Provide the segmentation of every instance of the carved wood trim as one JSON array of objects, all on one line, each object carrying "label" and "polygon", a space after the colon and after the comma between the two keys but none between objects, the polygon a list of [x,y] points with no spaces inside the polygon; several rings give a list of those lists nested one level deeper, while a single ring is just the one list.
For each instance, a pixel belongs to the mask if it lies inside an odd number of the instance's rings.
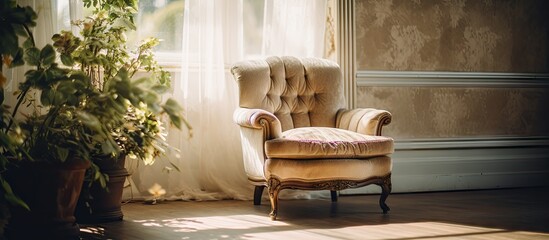
[{"label": "carved wood trim", "polygon": [[353,188],[356,184],[354,181],[338,180],[334,181],[315,183],[313,184],[313,188],[322,189],[328,189],[332,191],[337,191],[349,188]]},{"label": "carved wood trim", "polygon": [[[278,212],[278,195],[281,190],[286,189],[315,190],[325,190],[336,191],[351,188],[355,188],[373,184],[378,185],[382,187],[382,192],[379,203],[384,213],[387,213],[390,209],[385,202],[391,191],[391,175],[390,173],[382,177],[374,177],[362,180],[343,180],[339,179],[320,181],[307,182],[295,180],[282,181],[275,176],[270,176],[267,181],[268,191],[271,203],[271,211],[270,216],[271,220],[275,220]],[[332,194],[332,201],[334,198]]]},{"label": "carved wood trim", "polygon": [[325,190],[338,191],[350,188],[357,188],[372,184],[381,185],[391,184],[391,174],[389,173],[388,175],[381,177],[375,177],[362,180],[329,180],[321,181],[307,182],[296,180],[290,180],[282,181],[277,178],[273,176],[268,180],[272,180],[276,179],[280,183],[276,185],[279,191],[283,189],[315,190]]}]

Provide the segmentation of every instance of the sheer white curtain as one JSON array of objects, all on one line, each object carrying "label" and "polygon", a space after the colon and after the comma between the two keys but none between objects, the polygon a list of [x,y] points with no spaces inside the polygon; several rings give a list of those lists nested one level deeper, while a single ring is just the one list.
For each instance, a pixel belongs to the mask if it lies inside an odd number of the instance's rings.
[{"label": "sheer white curtain", "polygon": [[263,46],[262,53],[264,56],[269,55],[286,55],[306,57],[323,57],[325,48],[324,44],[326,15],[326,0],[265,0],[263,36]]},{"label": "sheer white curtain", "polygon": [[[165,170],[169,165],[165,159],[158,159],[154,165],[132,168],[132,191],[126,191],[126,198],[131,193],[133,197],[148,197],[147,189],[157,182],[167,191],[166,199],[183,199],[206,200],[227,198],[249,200],[253,195],[253,186],[249,184],[243,168],[239,129],[232,121],[232,114],[238,105],[236,84],[230,74],[229,69],[234,62],[246,58],[243,54],[243,13],[243,0],[185,0],[185,6],[182,63],[181,71],[173,77],[173,95],[184,107],[185,113],[193,129],[191,138],[187,131],[179,131],[172,127],[169,131],[169,142],[182,151],[178,154],[172,153],[166,157],[179,167],[181,171]],[[264,10],[263,50],[254,56],[262,58],[269,55],[323,56],[324,46],[325,1],[309,0],[290,1],[266,0]],[[297,194],[293,193],[291,197],[308,197],[308,194]]]},{"label": "sheer white curtain", "polygon": [[135,170],[132,178],[138,187],[137,191],[146,196],[146,189],[157,182],[167,190],[167,199],[189,199],[204,200],[229,198],[236,199],[251,199],[252,187],[248,184],[243,168],[238,129],[232,120],[232,114],[237,105],[237,90],[228,70],[230,64],[242,58],[242,0],[219,1],[211,0],[187,0],[185,4],[182,64],[181,73],[173,77],[174,96],[184,107],[186,116],[193,128],[191,138],[187,131],[179,131],[172,127],[168,135],[170,144],[180,149],[181,153],[168,156],[169,160],[179,167],[180,171],[165,171],[167,162],[161,159],[151,166],[141,166]]}]

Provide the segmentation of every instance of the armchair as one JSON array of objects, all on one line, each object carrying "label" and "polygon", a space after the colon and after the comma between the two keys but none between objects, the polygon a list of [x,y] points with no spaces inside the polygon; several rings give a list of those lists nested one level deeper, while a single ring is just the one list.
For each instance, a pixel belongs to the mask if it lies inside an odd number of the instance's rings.
[{"label": "armchair", "polygon": [[391,122],[391,114],[387,111],[370,108],[349,110],[345,108],[340,68],[336,63],[327,60],[314,58],[270,57],[264,60],[244,61],[236,64],[230,69],[239,87],[239,106],[234,113],[234,120],[240,127],[245,171],[250,182],[255,185],[254,198],[254,205],[261,204],[262,191],[267,187],[271,204],[271,219],[276,220],[278,209],[278,193],[284,189],[321,190],[330,190],[333,203],[338,200],[336,191],[373,184],[381,186],[382,191],[379,204],[385,214],[390,210],[385,201],[391,191],[391,179],[392,161],[389,155],[394,151],[392,138],[381,136],[382,127]]}]

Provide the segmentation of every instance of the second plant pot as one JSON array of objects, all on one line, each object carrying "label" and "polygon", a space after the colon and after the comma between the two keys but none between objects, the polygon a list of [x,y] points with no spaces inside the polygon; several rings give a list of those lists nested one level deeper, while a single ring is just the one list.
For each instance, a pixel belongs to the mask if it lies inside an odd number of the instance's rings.
[{"label": "second plant pot", "polygon": [[94,160],[94,163],[99,166],[101,172],[108,175],[108,180],[106,184],[106,188],[104,188],[97,182],[92,182],[90,187],[90,180],[85,180],[75,213],[76,219],[78,223],[97,223],[117,221],[123,220],[123,213],[121,208],[122,204],[122,196],[125,179],[129,175],[124,166],[125,162],[125,156],[121,156],[117,159],[107,157],[100,159]]}]

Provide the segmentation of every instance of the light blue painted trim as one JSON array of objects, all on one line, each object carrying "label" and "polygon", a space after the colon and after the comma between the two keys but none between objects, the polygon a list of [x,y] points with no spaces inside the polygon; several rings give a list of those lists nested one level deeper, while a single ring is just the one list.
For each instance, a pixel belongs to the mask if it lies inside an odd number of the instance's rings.
[{"label": "light blue painted trim", "polygon": [[549,73],[510,73],[488,72],[441,72],[419,71],[357,71],[356,77],[357,86],[407,86],[430,87],[549,87]]},{"label": "light blue painted trim", "polygon": [[411,139],[395,140],[395,150],[416,150],[439,149],[464,149],[487,148],[499,148],[520,147],[549,146],[549,136],[538,136],[534,137],[502,137],[480,138],[452,138],[430,139]]},{"label": "light blue painted trim", "polygon": [[[392,176],[392,192],[415,192],[484,189],[518,187],[549,186],[549,145],[548,137],[543,137],[495,137],[478,139],[474,138],[436,139],[412,139],[396,141],[397,149],[391,156],[393,161]],[[362,188],[343,190],[341,194],[360,194],[379,193],[380,189],[377,185]]]}]

